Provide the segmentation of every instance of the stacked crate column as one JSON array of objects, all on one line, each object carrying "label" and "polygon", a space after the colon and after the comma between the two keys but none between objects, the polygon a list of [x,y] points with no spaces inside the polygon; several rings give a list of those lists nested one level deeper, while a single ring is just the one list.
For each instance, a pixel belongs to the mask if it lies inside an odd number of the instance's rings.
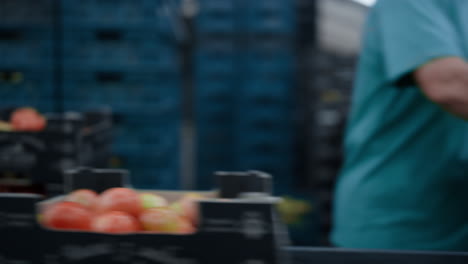
[{"label": "stacked crate column", "polygon": [[237,104],[236,133],[236,157],[238,169],[260,169],[271,173],[275,178],[275,189],[277,193],[283,194],[293,190],[295,161],[294,142],[294,96],[295,88],[294,83],[295,61],[293,41],[290,35],[278,33],[277,35],[265,34],[249,34],[246,47],[242,52],[244,71]]},{"label": "stacked crate column", "polygon": [[2,98],[2,107],[10,107],[31,106],[43,111],[50,111],[54,109],[53,98],[53,47],[52,0],[0,0],[0,98]]},{"label": "stacked crate column", "polygon": [[116,130],[113,149],[115,155],[114,166],[128,168],[132,174],[133,184],[139,188],[179,189],[179,161],[180,157],[179,130],[181,119],[181,68],[178,47],[170,36],[171,24],[163,23],[161,10],[162,0],[117,0],[113,1],[91,0],[76,1],[64,0],[63,7],[65,28],[64,35],[64,62],[65,74],[64,80],[65,108],[71,110],[80,110],[84,108],[110,107],[116,115]]},{"label": "stacked crate column", "polygon": [[219,170],[228,170],[232,169],[233,157],[233,119],[234,97],[236,90],[237,64],[235,44],[234,39],[229,36],[219,36],[201,35],[197,41],[196,51],[194,52],[195,88],[195,117],[197,129],[196,133],[197,147],[196,157],[197,161],[197,188],[204,189],[209,189],[214,187],[214,183],[213,172]]}]

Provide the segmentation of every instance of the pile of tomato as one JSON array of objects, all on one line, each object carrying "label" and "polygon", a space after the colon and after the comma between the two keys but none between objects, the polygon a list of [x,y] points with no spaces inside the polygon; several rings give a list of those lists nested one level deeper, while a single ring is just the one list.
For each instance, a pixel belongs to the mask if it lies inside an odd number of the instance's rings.
[{"label": "pile of tomato", "polygon": [[183,194],[177,201],[170,203],[163,196],[156,193],[141,193],[129,188],[111,188],[99,194],[91,190],[85,189],[77,190],[65,196],[64,200],[44,206],[39,218],[40,223],[47,228],[65,230],[75,230],[105,233],[134,233],[141,232],[187,234],[195,232],[199,221],[197,200],[205,198],[201,195],[196,193]]}]

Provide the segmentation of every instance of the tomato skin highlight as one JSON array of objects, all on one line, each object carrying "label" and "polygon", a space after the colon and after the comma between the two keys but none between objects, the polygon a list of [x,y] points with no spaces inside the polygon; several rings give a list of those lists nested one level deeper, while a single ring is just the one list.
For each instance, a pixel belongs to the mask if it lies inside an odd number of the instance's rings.
[{"label": "tomato skin highlight", "polygon": [[10,122],[13,130],[18,131],[26,131],[37,132],[41,131],[45,129],[47,124],[45,117],[38,113],[35,109],[31,108],[19,108],[13,112],[10,118]]},{"label": "tomato skin highlight", "polygon": [[94,218],[91,224],[91,230],[95,232],[104,233],[118,234],[133,233],[141,230],[140,226],[136,218],[129,214],[124,212],[116,211],[110,211],[112,212],[107,212],[97,216]]},{"label": "tomato skin highlight", "polygon": [[199,222],[199,211],[198,200],[203,198],[204,197],[200,195],[195,193],[191,193],[184,195],[179,201],[181,209],[181,215],[185,217],[190,221],[191,221],[192,225],[197,226]]},{"label": "tomato skin highlight", "polygon": [[150,193],[141,193],[140,196],[141,201],[142,205],[142,209],[145,210],[153,208],[162,207],[166,207],[169,205],[168,204],[167,200],[163,197],[162,196]]},{"label": "tomato skin highlight", "polygon": [[167,233],[175,233],[179,232],[179,222],[181,218],[177,213],[167,208],[153,208],[145,211],[140,215],[139,219],[142,225],[142,226],[145,231]]},{"label": "tomato skin highlight", "polygon": [[77,203],[65,201],[49,206],[44,212],[41,218],[42,222],[46,227],[58,229],[69,230],[89,230],[93,214],[83,206]]},{"label": "tomato skin highlight", "polygon": [[102,193],[98,198],[94,209],[96,213],[101,214],[106,212],[117,211],[125,212],[135,217],[138,217],[142,210],[142,205],[139,194],[133,190],[126,188],[111,188]]},{"label": "tomato skin highlight", "polygon": [[66,196],[64,200],[67,201],[78,203],[91,210],[93,210],[95,206],[96,201],[98,197],[98,195],[95,191],[87,189],[80,189],[72,192]]}]

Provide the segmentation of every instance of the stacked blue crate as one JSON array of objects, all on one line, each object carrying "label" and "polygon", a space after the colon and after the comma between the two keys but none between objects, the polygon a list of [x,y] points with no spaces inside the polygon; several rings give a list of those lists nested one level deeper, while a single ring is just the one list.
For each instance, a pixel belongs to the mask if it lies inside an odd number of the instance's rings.
[{"label": "stacked blue crate", "polygon": [[121,161],[121,166],[131,171],[133,185],[139,188],[179,189],[179,138],[181,91],[181,81],[179,60],[176,43],[168,36],[172,26],[166,21],[162,21],[161,8],[165,1],[157,0],[115,0],[111,1],[95,0],[63,0],[63,9],[65,30],[63,34],[64,40],[64,85],[65,108],[72,110],[81,110],[85,108],[110,107],[117,116],[114,152]]},{"label": "stacked blue crate", "polygon": [[[232,96],[236,89],[236,80],[238,69],[237,52],[236,54],[234,39],[225,35],[224,37],[208,38],[202,37],[199,39],[197,48],[194,53],[194,59],[195,101],[196,139],[197,176],[196,187],[202,189],[209,189],[215,186],[213,175],[213,171],[224,170],[229,170],[233,169],[233,155],[232,148],[229,144],[234,141],[233,124],[234,114],[232,110],[235,104],[235,100]],[[218,9],[213,9],[218,13]],[[212,27],[207,29],[211,31]],[[225,2],[219,1],[220,4]]]},{"label": "stacked blue crate", "polygon": [[291,44],[295,35],[294,4],[288,0],[261,0],[257,1],[215,0],[200,0],[199,5],[200,12],[195,20],[197,47],[195,53],[195,76],[198,152],[197,188],[211,188],[213,183],[212,172],[216,170],[231,169],[235,170],[260,169],[276,175],[275,183],[285,189],[290,187],[294,166],[292,108],[291,102],[294,89],[292,82],[294,71],[294,48]]},{"label": "stacked blue crate", "polygon": [[76,28],[75,30],[69,29],[64,33],[64,67],[67,68],[93,70],[116,70],[129,69],[142,70],[151,69],[168,72],[174,72],[178,70],[178,55],[176,47],[173,42],[168,42],[159,35],[158,31],[154,31],[150,29],[143,30],[123,29],[105,29],[101,28],[87,29]]},{"label": "stacked blue crate", "polygon": [[102,0],[83,0],[79,1],[73,0],[62,0],[64,25],[68,27],[85,27],[93,28],[97,25],[105,27],[114,27],[132,29],[139,29],[142,27],[148,27],[162,31],[166,30],[169,27],[160,23],[161,17],[158,11],[164,1],[160,0],[114,0],[110,1]]},{"label": "stacked blue crate", "polygon": [[199,12],[195,20],[195,26],[197,34],[203,35],[208,34],[234,34],[238,32],[240,24],[238,19],[239,5],[238,1],[230,0],[217,1],[215,0],[198,0],[199,8]]},{"label": "stacked blue crate", "polygon": [[[54,107],[53,94],[52,72],[45,70],[21,68],[15,71],[0,69],[0,97],[2,101],[1,104],[2,107],[11,107],[13,108],[26,106],[33,107],[42,112],[48,112],[53,111]],[[0,68],[2,67],[0,62]]]},{"label": "stacked blue crate", "polygon": [[115,139],[119,141],[114,146],[113,152],[120,158],[121,166],[122,167],[131,169],[132,179],[132,183],[135,187],[145,189],[149,188],[172,189],[179,189],[180,181],[178,173],[180,163],[179,158],[179,142],[180,126],[173,121],[181,118],[174,115],[145,113],[136,112],[119,115],[115,133]]},{"label": "stacked blue crate", "polygon": [[286,0],[255,0],[257,1],[244,0],[242,3],[244,9],[242,21],[242,27],[248,32],[255,34],[269,34],[283,37],[285,35],[293,36],[296,31],[295,10],[294,1]]},{"label": "stacked blue crate", "polygon": [[293,103],[294,93],[294,78],[295,70],[294,41],[296,29],[294,1],[285,0],[259,0],[243,2],[245,12],[243,12],[242,26],[245,30],[247,46],[242,51],[243,81],[239,95],[237,112],[238,116],[236,124],[236,158],[238,168],[242,170],[249,169],[257,169],[269,172],[275,177],[274,188],[277,194],[289,193],[293,189],[294,171],[294,107]]},{"label": "stacked blue crate", "polygon": [[52,65],[53,61],[52,14],[52,0],[0,0],[0,95],[3,107],[31,106],[43,111],[50,111],[54,109],[53,100],[53,78]]},{"label": "stacked blue crate", "polygon": [[287,192],[292,186],[294,164],[293,137],[294,130],[293,117],[293,108],[291,103],[293,87],[291,82],[287,82],[277,75],[275,78],[271,76],[266,80],[267,76],[263,76],[259,74],[244,81],[249,82],[243,85],[237,111],[238,115],[235,129],[236,133],[236,143],[234,147],[236,150],[236,158],[238,169],[244,170],[253,169],[263,170],[272,174],[275,178],[275,189],[280,193]]},{"label": "stacked blue crate", "polygon": [[138,111],[144,113],[167,114],[179,112],[180,90],[180,81],[177,79],[179,75],[172,75],[164,74],[154,71],[148,71],[144,72],[132,70],[122,71],[77,71],[66,71],[64,77],[65,91],[64,91],[66,110],[81,110],[109,106],[117,113],[124,113]]}]

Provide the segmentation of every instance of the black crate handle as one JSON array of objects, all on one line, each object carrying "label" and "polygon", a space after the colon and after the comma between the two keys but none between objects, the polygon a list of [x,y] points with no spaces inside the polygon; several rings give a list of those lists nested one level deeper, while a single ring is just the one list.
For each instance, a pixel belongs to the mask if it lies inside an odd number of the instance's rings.
[{"label": "black crate handle", "polygon": [[270,174],[264,172],[252,170],[251,171],[241,172],[227,172],[219,171],[214,173],[217,178],[220,190],[220,197],[225,198],[235,198],[239,197],[243,193],[262,193],[268,195],[272,195],[272,178]]},{"label": "black crate handle", "polygon": [[119,187],[124,187],[128,186],[128,179],[129,173],[127,170],[117,169],[100,169],[84,167],[80,167],[80,168],[68,170],[64,172],[65,192],[70,192],[74,190],[81,189],[90,189],[95,191],[99,193],[104,191],[110,188]]},{"label": "black crate handle", "polygon": [[23,39],[23,35],[19,32],[21,31],[13,30],[2,29],[1,31],[0,29],[0,40],[3,41],[17,41]]},{"label": "black crate handle", "polygon": [[95,36],[97,40],[104,42],[110,41],[108,42],[115,41],[120,41],[122,38],[122,33],[116,30],[100,30],[102,31],[97,31]]},{"label": "black crate handle", "polygon": [[97,72],[95,76],[96,80],[97,81],[101,83],[121,83],[124,78],[124,74],[120,72],[112,72],[108,71],[110,72]]}]

